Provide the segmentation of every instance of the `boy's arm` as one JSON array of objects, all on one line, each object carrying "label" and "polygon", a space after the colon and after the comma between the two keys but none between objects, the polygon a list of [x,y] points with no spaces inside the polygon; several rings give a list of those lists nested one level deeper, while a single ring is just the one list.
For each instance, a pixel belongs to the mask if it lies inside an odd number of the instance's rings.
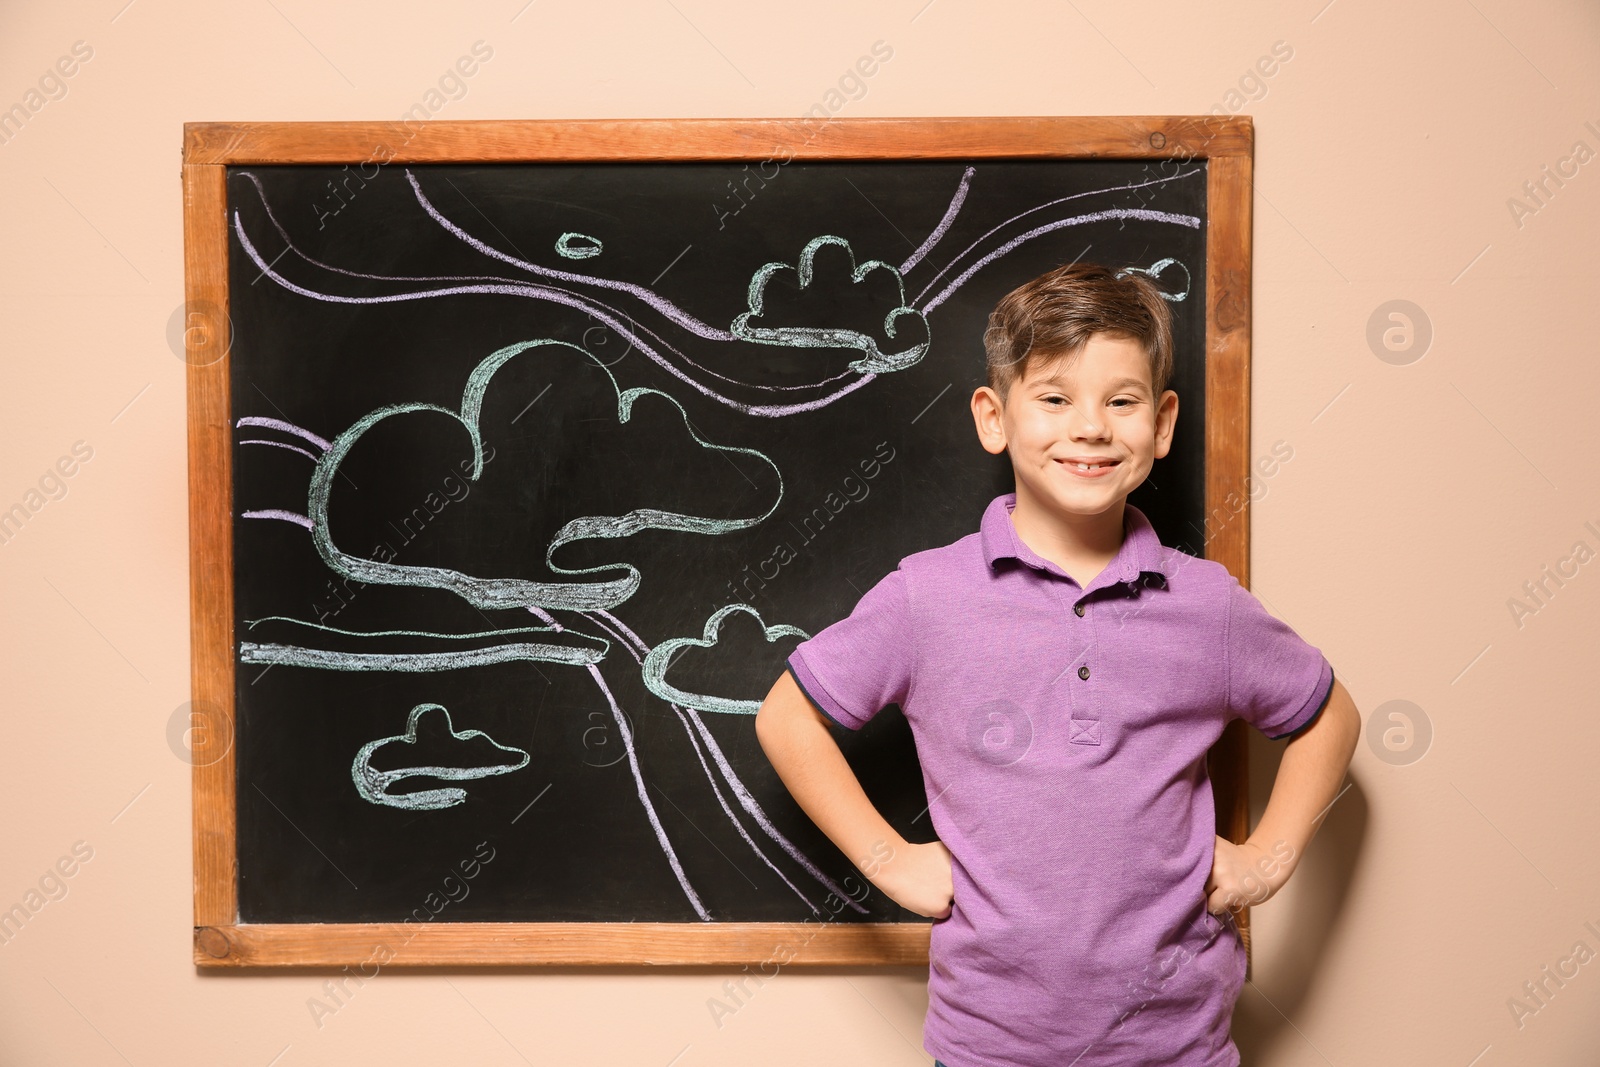
[{"label": "boy's arm", "polygon": [[778,775],[803,810],[834,844],[880,889],[905,908],[938,919],[949,915],[952,895],[951,855],[942,843],[910,844],[886,821],[870,801],[830,733],[827,718],[808,700],[787,669],[779,678],[757,712],[755,726],[758,740]]},{"label": "boy's arm", "polygon": [[1282,886],[1296,868],[1326,811],[1336,800],[1361,732],[1361,715],[1345,689],[1335,677],[1326,705],[1312,723],[1288,741],[1262,820],[1244,844],[1236,845],[1218,836],[1212,878],[1207,881],[1208,907],[1214,914],[1267,900]]}]

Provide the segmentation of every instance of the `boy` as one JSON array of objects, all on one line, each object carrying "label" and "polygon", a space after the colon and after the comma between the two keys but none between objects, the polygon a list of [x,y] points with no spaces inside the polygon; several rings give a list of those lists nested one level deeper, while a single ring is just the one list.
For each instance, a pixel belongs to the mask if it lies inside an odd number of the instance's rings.
[{"label": "boy", "polygon": [[[1228,1029],[1247,963],[1231,910],[1268,899],[1288,880],[1343,778],[1360,731],[1360,716],[1322,654],[1274,617],[1219,564],[1163,546],[1143,514],[1125,500],[1170,448],[1179,400],[1171,389],[1170,314],[1156,287],[1143,276],[1080,263],[1056,269],[1010,292],[998,304],[985,337],[989,379],[970,399],[979,439],[989,453],[1008,452],[1017,489],[990,502],[977,532],[946,546],[912,554],[862,597],[850,615],[799,644],[756,716],[758,741],[800,806],[877,887],[906,908],[933,918],[924,1047],[942,1067],[1236,1067],[1240,1059]],[[871,805],[827,729],[830,721],[852,731],[893,702],[912,726],[938,841],[908,844]],[[1260,825],[1242,846],[1217,836],[1205,755],[1230,719],[1242,717],[1271,738],[1291,737]]]}]

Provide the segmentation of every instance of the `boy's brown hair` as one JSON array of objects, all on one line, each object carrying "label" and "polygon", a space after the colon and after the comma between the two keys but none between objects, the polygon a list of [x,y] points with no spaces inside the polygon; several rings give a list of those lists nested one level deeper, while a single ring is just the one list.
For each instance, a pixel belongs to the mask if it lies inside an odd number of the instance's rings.
[{"label": "boy's brown hair", "polygon": [[988,384],[1005,401],[1013,384],[1025,376],[1032,362],[1075,354],[1097,332],[1138,341],[1149,357],[1154,394],[1151,399],[1158,400],[1170,381],[1173,365],[1170,310],[1158,287],[1143,273],[1119,272],[1101,264],[1073,263],[1051,270],[1005,294],[991,314],[984,337]]}]

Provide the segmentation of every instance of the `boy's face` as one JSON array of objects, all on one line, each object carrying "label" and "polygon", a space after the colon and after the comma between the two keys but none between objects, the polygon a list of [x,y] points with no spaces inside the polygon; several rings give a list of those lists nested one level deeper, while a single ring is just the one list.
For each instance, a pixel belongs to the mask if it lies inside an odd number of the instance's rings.
[{"label": "boy's face", "polygon": [[[1154,397],[1148,355],[1136,340],[1095,333],[1073,359],[1034,359],[1024,376],[1013,383],[1004,402],[989,386],[979,387],[971,401],[980,440],[989,453],[1009,452],[1021,497],[1025,494],[1057,514],[1098,515],[1121,503],[1150,473],[1155,459],[1168,455],[1179,401],[1172,389]],[[1084,470],[1079,461],[1095,467]]]}]

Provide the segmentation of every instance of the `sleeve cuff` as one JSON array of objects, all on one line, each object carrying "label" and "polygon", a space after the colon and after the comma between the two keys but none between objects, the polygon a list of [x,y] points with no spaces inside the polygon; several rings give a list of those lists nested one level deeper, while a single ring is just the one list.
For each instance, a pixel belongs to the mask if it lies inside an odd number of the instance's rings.
[{"label": "sleeve cuff", "polygon": [[836,701],[806,664],[797,648],[786,660],[789,670],[802,692],[813,705],[832,721],[848,730],[855,731],[860,730],[864,723],[848,712]]},{"label": "sleeve cuff", "polygon": [[1284,726],[1280,732],[1266,735],[1269,739],[1283,739],[1301,730],[1318,717],[1330,698],[1334,679],[1334,675],[1331,665],[1323,656],[1317,684],[1312,695],[1307,701]]}]

